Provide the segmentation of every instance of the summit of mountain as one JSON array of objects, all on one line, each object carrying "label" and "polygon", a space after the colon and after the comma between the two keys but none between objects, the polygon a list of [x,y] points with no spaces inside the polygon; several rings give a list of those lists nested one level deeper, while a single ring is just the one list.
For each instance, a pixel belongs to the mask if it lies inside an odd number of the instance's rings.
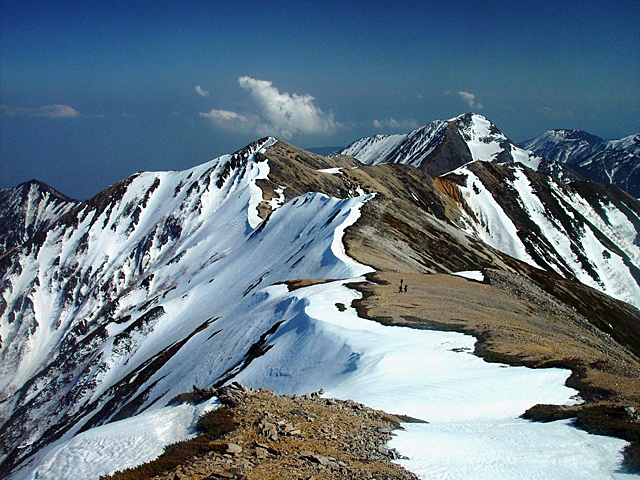
[{"label": "summit of mountain", "polygon": [[37,180],[30,180],[12,188],[0,189],[0,223],[3,227],[0,233],[0,253],[22,244],[30,238],[45,229],[59,217],[73,208],[79,202],[68,197],[42,182]]},{"label": "summit of mountain", "polygon": [[376,165],[382,163],[399,163],[411,165],[432,175],[442,175],[472,161],[522,162],[532,168],[537,168],[542,161],[541,158],[525,150],[510,140],[489,120],[485,116],[475,113],[467,113],[446,121],[437,120],[406,134],[384,135],[361,138],[338,153],[353,156],[365,164]]}]

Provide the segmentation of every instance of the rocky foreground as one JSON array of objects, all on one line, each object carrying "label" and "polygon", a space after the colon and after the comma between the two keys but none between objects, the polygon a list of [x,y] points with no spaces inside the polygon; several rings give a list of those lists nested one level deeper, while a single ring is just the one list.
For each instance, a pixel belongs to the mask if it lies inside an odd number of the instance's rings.
[{"label": "rocky foreground", "polygon": [[162,457],[149,464],[117,473],[101,480],[127,480],[147,478],[156,480],[271,479],[342,479],[413,480],[417,477],[391,461],[400,457],[396,451],[385,447],[395,429],[400,428],[400,418],[381,411],[372,409],[356,402],[321,397],[322,391],[301,396],[277,395],[272,391],[248,389],[236,382],[226,387],[199,389],[194,387],[194,391],[180,396],[176,401],[199,402],[216,395],[222,404],[220,408],[200,418],[199,428],[208,432],[193,440],[177,444],[181,448],[165,450],[165,457],[176,451],[193,449],[208,450],[196,454],[184,461],[176,460],[177,465],[157,473],[153,471],[170,464],[170,459]]}]

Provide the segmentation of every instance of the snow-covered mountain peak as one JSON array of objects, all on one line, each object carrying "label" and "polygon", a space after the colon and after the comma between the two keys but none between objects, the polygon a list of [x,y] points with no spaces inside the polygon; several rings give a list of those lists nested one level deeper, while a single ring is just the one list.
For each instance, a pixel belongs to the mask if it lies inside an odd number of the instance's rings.
[{"label": "snow-covered mountain peak", "polygon": [[551,130],[524,143],[525,148],[529,148],[537,154],[556,162],[567,164],[584,179],[595,181],[604,184],[614,184],[637,198],[640,197],[640,135],[633,135],[617,140],[609,140],[605,141],[598,137],[583,131],[575,130]]},{"label": "snow-covered mountain peak", "polygon": [[551,137],[552,135],[565,140],[572,140],[584,142],[593,145],[599,144],[603,141],[601,138],[591,134],[585,131],[574,129],[554,129],[549,131]]},{"label": "snow-covered mountain peak", "polygon": [[510,153],[511,147],[509,140],[492,122],[483,115],[472,113],[467,113],[450,120],[459,130],[463,138],[469,147],[474,161],[501,161],[499,157],[503,152],[508,155]]},{"label": "snow-covered mountain peak", "polygon": [[456,124],[459,128],[467,130],[477,136],[487,136],[495,134],[501,134],[500,130],[484,115],[472,112],[468,112],[452,118],[447,121],[450,123]]},{"label": "snow-covered mountain peak", "polygon": [[78,202],[66,196],[40,181],[32,180],[14,187],[0,190],[0,224],[2,228],[0,232],[0,253],[23,243],[45,229],[62,215],[72,209]]},{"label": "snow-covered mountain peak", "polygon": [[475,113],[466,113],[445,121],[441,120],[432,122],[407,134],[367,137],[354,142],[339,153],[352,156],[366,164],[375,165],[383,163],[399,163],[411,165],[433,175],[441,175],[472,161],[519,162],[537,170],[544,160],[511,141],[485,116]]}]

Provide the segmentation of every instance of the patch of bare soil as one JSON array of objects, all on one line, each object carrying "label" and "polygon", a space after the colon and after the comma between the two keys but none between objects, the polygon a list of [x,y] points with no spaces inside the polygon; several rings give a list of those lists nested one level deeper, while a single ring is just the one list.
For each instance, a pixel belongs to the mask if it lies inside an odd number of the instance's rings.
[{"label": "patch of bare soil", "polygon": [[[322,398],[318,392],[302,396],[276,395],[273,391],[248,389],[237,383],[218,389],[199,389],[193,394],[196,401],[216,395],[221,400],[225,414],[230,415],[233,427],[222,429],[224,433],[195,441],[201,447],[206,444],[207,453],[200,453],[174,467],[154,476],[140,477],[143,466],[102,479],[125,480],[148,478],[156,480],[186,480],[240,479],[249,480],[287,479],[323,480],[340,479],[417,480],[416,476],[390,461],[399,458],[397,452],[384,446],[390,438],[393,430],[399,428],[400,420],[396,417],[352,401]],[[215,419],[208,422],[205,414],[200,423],[216,423]]]},{"label": "patch of bare soil", "polygon": [[295,280],[289,280],[284,282],[287,286],[290,292],[298,289],[320,284],[327,283],[335,281],[335,279],[299,279]]}]

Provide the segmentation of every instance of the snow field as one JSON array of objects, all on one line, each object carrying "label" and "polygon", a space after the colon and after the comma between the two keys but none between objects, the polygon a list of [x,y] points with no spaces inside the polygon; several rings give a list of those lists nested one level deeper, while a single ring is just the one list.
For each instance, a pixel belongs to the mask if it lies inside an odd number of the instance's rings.
[{"label": "snow field", "polygon": [[212,399],[202,404],[195,406],[185,404],[157,409],[123,420],[91,429],[76,436],[65,442],[59,442],[47,448],[41,458],[39,466],[23,468],[18,477],[27,480],[95,479],[102,475],[108,475],[120,470],[133,467],[152,460],[162,453],[164,446],[189,438],[194,435],[196,422],[200,415],[216,407],[216,400]]},{"label": "snow field", "polygon": [[[272,388],[281,393],[303,393],[325,387],[327,397],[352,398],[369,406],[426,420],[429,424],[405,424],[388,445],[410,459],[397,461],[424,479],[622,479],[628,476],[617,473],[624,441],[589,435],[572,427],[569,422],[532,423],[517,418],[523,410],[536,403],[573,403],[575,392],[563,385],[569,372],[557,369],[534,370],[487,363],[470,354],[475,340],[467,335],[386,326],[359,318],[351,307],[341,312],[335,303],[349,304],[358,294],[338,281],[289,292],[283,285],[267,288],[273,309],[289,318],[269,340],[272,349],[254,362],[236,379],[252,387]],[[38,466],[17,478],[26,480],[64,478],[91,478],[153,458],[165,444],[189,437],[196,413],[184,406],[152,410],[132,418],[90,430],[66,442],[60,442],[48,451]]]},{"label": "snow field", "polygon": [[456,272],[452,274],[454,275],[473,280],[480,282],[484,281],[484,274],[480,271],[463,271],[459,272]]},{"label": "snow field", "polygon": [[[300,377],[308,391],[324,388],[326,397],[350,398],[372,407],[425,420],[429,424],[405,424],[389,444],[410,459],[398,462],[425,479],[594,479],[627,478],[617,472],[621,459],[622,440],[593,436],[572,427],[570,422],[532,423],[518,418],[526,409],[538,403],[569,404],[577,402],[576,391],[563,386],[569,371],[557,369],[532,369],[487,363],[471,354],[476,339],[467,335],[386,326],[359,318],[352,307],[342,311],[335,304],[349,305],[359,295],[339,281],[292,292],[305,304],[304,313],[279,328],[280,336],[271,343],[275,347],[241,374],[241,381],[245,384],[275,389],[281,393],[301,393]],[[317,358],[307,352],[325,353]],[[327,359],[334,363],[327,369]]]}]

